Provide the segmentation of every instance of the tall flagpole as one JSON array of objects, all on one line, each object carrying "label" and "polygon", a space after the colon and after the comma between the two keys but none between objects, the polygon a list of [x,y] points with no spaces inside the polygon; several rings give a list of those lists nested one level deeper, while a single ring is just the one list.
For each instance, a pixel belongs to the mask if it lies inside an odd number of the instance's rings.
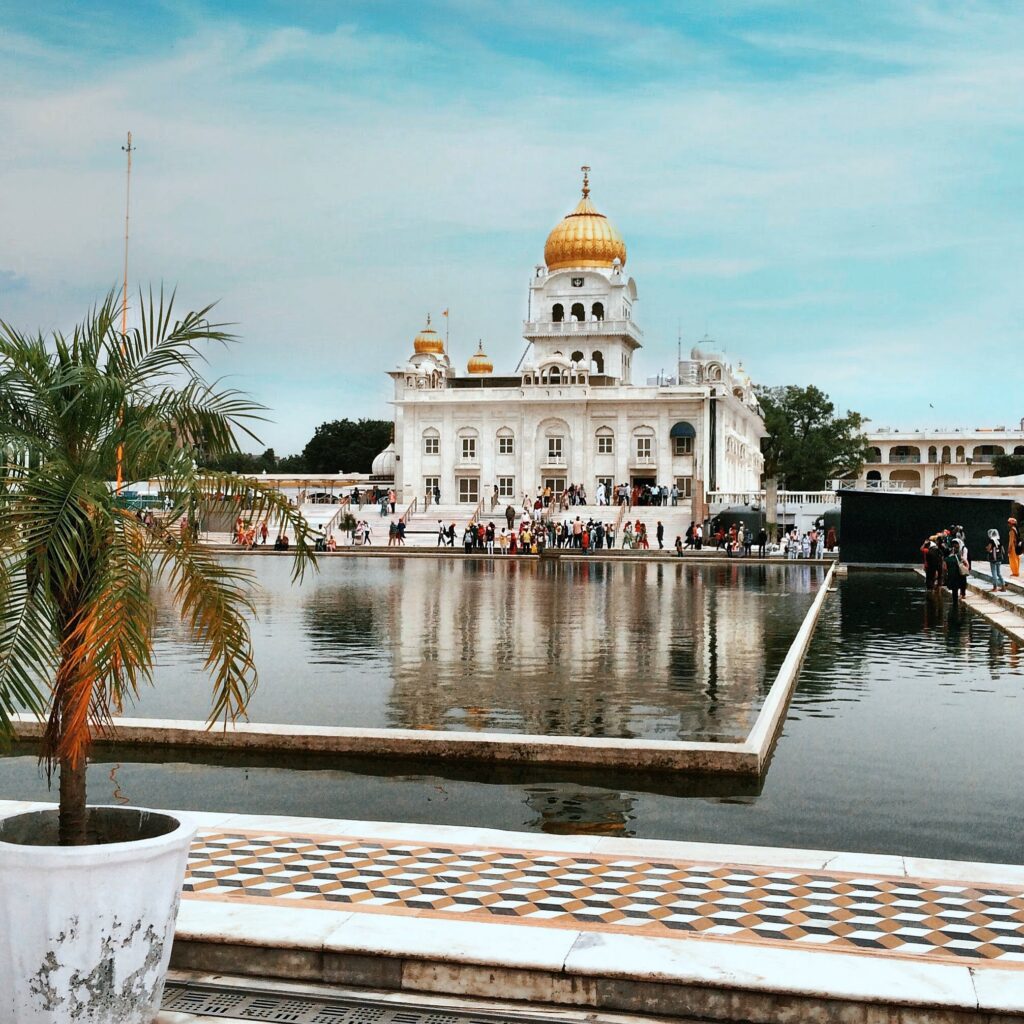
[{"label": "tall flagpole", "polygon": [[[133,150],[132,141],[132,134],[130,130],[127,134],[127,144],[121,147],[126,154],[127,161],[126,172],[125,231],[124,242],[124,254],[121,327],[122,339],[127,334],[127,298],[128,276],[130,191],[131,159]],[[117,451],[116,484],[116,494],[120,496],[123,485],[123,444],[119,444]],[[122,340],[122,354],[124,350],[124,344]]]}]

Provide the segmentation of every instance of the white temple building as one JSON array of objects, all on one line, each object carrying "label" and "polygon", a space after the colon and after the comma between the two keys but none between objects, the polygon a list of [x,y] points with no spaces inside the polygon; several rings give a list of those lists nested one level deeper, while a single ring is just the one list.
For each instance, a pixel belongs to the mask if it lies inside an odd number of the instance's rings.
[{"label": "white temple building", "polygon": [[528,313],[522,332],[529,346],[520,364],[496,371],[481,342],[462,375],[455,370],[444,340],[429,323],[415,338],[409,362],[389,373],[394,380],[395,484],[401,503],[431,497],[437,486],[443,503],[476,503],[485,495],[516,503],[546,487],[558,493],[571,484],[582,484],[592,504],[600,486],[676,485],[691,517],[703,517],[707,492],[756,490],[761,486],[763,422],[750,378],[708,347],[695,347],[674,376],[634,383],[635,361],[644,341],[637,317],[638,288],[626,271],[627,247],[615,227],[592,204],[585,167],[581,201],[547,236],[543,263],[533,268]]}]

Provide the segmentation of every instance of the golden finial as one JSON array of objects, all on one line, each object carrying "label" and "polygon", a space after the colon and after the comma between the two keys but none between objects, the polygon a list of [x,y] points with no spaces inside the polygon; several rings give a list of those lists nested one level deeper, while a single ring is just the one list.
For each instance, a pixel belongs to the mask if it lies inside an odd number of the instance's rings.
[{"label": "golden finial", "polygon": [[430,327],[431,321],[431,315],[429,312],[426,317],[426,323],[427,327]]},{"label": "golden finial", "polygon": [[589,183],[589,176],[590,166],[584,165],[580,167],[583,174],[582,196],[586,199],[589,195],[590,190]]}]

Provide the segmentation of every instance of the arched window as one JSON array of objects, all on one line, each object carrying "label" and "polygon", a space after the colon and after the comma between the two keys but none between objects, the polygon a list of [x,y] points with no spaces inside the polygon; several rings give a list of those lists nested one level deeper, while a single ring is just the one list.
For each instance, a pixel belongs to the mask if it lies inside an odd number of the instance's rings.
[{"label": "arched window", "polygon": [[514,455],[515,451],[515,444],[513,431],[510,428],[504,427],[497,432],[497,456],[504,456]]},{"label": "arched window", "polygon": [[917,446],[899,445],[891,449],[889,459],[890,463],[921,463],[921,454],[920,450]]},{"label": "arched window", "polygon": [[712,363],[708,365],[706,373],[708,381],[715,382],[722,380],[722,368],[720,364]]},{"label": "arched window", "polygon": [[881,473],[877,470],[872,470],[867,472],[866,478],[868,481],[875,482],[880,482],[882,478]]},{"label": "arched window", "polygon": [[603,353],[599,351],[592,352],[591,363],[591,368],[593,372],[600,374],[604,374],[604,360]]},{"label": "arched window", "polygon": [[610,427],[601,427],[596,432],[597,455],[614,455],[614,433]]},{"label": "arched window", "polygon": [[645,425],[633,429],[631,463],[636,466],[654,466],[656,462],[655,432],[652,427]]},{"label": "arched window", "polygon": [[478,436],[477,431],[471,428],[463,428],[458,431],[459,442],[458,455],[461,463],[476,463],[478,456]]},{"label": "arched window", "polygon": [[423,450],[425,455],[438,455],[440,451],[440,432],[433,428],[428,428],[423,433]]},{"label": "arched window", "polygon": [[560,303],[555,303],[552,309],[552,322],[562,322],[564,319],[564,306]]},{"label": "arched window", "polygon": [[880,463],[882,460],[882,456],[880,448],[876,447],[871,447],[867,449],[866,460],[867,463]]},{"label": "arched window", "polygon": [[592,320],[603,321],[605,317],[603,302],[595,302],[592,307]]},{"label": "arched window", "polygon": [[548,379],[551,384],[561,383],[561,370],[556,366],[552,366],[548,372]]},{"label": "arched window", "polygon": [[570,361],[574,367],[580,366],[583,362],[584,357],[582,351],[573,351],[570,357]]},{"label": "arched window", "polygon": [[947,463],[951,462],[951,447],[947,445],[942,448],[941,463]]},{"label": "arched window", "polygon": [[961,445],[956,447],[956,462],[961,463],[965,461],[965,451],[964,446]]},{"label": "arched window", "polygon": [[585,320],[585,309],[582,303],[577,302],[572,305],[571,310],[571,318],[576,321],[581,321]]},{"label": "arched window", "polygon": [[1013,454],[1016,455],[1024,455],[1024,445],[1018,445],[1014,447]]},{"label": "arched window", "polygon": [[986,445],[976,445],[973,451],[973,458],[974,462],[982,462],[986,463],[991,462],[994,456],[1004,454],[1003,446],[988,444]]},{"label": "arched window", "polygon": [[930,446],[928,450],[928,463],[936,463],[938,460],[938,452],[936,446]]},{"label": "arched window", "polygon": [[670,439],[672,443],[672,448],[674,456],[681,456],[692,455],[696,432],[692,424],[686,421],[679,421],[673,425],[670,431]]}]

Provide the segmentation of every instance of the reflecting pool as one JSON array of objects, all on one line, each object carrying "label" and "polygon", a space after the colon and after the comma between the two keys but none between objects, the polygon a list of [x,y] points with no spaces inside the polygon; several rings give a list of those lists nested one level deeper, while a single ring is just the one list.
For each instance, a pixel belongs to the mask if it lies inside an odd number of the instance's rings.
[{"label": "reflecting pool", "polygon": [[[290,582],[290,559],[266,557],[246,561],[258,570],[261,589],[253,639],[261,682],[250,708],[251,721],[345,726],[515,732],[562,735],[729,740],[745,737],[825,573],[821,566],[762,566],[637,562],[569,562],[460,559],[323,558],[321,571],[296,588]],[[145,690],[130,716],[205,719],[211,691],[201,660],[167,606],[162,608],[157,627],[156,688]]]},{"label": "reflecting pool", "polygon": [[[180,752],[104,750],[90,771],[90,799],[195,809],[478,825],[545,832],[584,832],[703,841],[899,853],[944,858],[1024,863],[1024,648],[964,608],[953,612],[947,598],[925,595],[922,582],[910,574],[854,573],[827,599],[770,769],[762,781],[493,767],[264,757],[184,758]],[[0,763],[0,797],[46,799],[47,793],[32,754],[18,749]]]}]

